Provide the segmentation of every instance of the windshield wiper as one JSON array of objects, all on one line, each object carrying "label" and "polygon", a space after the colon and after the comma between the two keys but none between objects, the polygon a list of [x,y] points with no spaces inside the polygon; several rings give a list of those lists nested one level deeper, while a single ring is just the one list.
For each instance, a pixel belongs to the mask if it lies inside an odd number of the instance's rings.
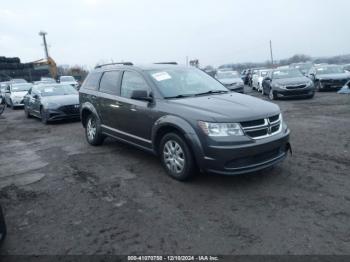
[{"label": "windshield wiper", "polygon": [[192,97],[195,95],[189,95],[179,94],[181,95],[171,96],[165,97],[165,99],[179,98]]},{"label": "windshield wiper", "polygon": [[197,96],[211,94],[218,94],[223,93],[227,93],[230,91],[222,90],[209,90],[209,91],[201,93],[195,94]]}]

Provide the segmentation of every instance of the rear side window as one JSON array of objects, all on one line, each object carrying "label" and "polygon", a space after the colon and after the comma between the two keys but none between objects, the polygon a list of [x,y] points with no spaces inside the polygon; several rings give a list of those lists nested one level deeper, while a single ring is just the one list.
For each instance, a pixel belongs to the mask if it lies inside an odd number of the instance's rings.
[{"label": "rear side window", "polygon": [[127,98],[131,98],[132,92],[132,91],[137,90],[145,90],[149,92],[150,90],[146,82],[143,77],[139,74],[134,72],[126,71],[125,71],[123,75],[121,90],[121,96]]},{"label": "rear side window", "polygon": [[100,72],[93,72],[88,75],[84,83],[84,87],[85,89],[96,90],[98,89],[98,86],[101,74]]},{"label": "rear side window", "polygon": [[118,92],[118,83],[119,79],[120,71],[109,71],[104,73],[100,82],[100,91],[106,93],[113,94],[117,94]]}]

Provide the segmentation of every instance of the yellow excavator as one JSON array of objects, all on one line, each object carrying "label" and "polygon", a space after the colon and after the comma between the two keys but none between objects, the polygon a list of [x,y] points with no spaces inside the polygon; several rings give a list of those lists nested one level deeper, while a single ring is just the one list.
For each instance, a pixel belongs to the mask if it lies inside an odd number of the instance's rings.
[{"label": "yellow excavator", "polygon": [[57,75],[57,66],[55,61],[49,56],[46,58],[31,62],[34,64],[34,68],[37,69],[45,69],[49,70],[50,74],[52,78],[56,79]]}]

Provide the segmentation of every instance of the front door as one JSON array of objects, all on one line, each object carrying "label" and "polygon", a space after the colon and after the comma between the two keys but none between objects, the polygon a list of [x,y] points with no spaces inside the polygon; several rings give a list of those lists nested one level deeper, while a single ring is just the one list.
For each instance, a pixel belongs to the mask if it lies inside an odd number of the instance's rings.
[{"label": "front door", "polygon": [[145,101],[131,99],[132,90],[146,90],[150,95],[151,90],[147,83],[141,74],[133,71],[124,71],[121,83],[120,97],[118,101],[120,105],[120,129],[119,127],[120,134],[130,141],[146,147],[151,147],[151,137],[152,127],[156,119],[156,112],[152,103]]}]

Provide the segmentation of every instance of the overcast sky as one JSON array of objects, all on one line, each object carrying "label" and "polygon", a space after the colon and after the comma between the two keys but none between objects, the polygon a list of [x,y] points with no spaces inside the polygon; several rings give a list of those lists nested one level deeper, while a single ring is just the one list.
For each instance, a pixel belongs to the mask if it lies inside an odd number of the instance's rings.
[{"label": "overcast sky", "polygon": [[48,32],[49,53],[58,64],[81,64],[92,66],[101,61],[130,61],[138,63],[145,63],[159,61],[177,61],[185,64],[185,57],[198,58],[201,65],[211,64],[216,65],[232,62],[264,61],[269,59],[269,39],[273,42],[274,55],[276,59],[285,58],[297,53],[308,54],[314,56],[326,56],[350,53],[350,0],[253,0],[243,1],[229,0],[225,1],[215,0],[96,0],[33,0],[29,1],[19,0],[0,1],[0,56],[18,56],[25,62],[41,59],[44,55],[42,40],[37,34],[41,29]]}]

